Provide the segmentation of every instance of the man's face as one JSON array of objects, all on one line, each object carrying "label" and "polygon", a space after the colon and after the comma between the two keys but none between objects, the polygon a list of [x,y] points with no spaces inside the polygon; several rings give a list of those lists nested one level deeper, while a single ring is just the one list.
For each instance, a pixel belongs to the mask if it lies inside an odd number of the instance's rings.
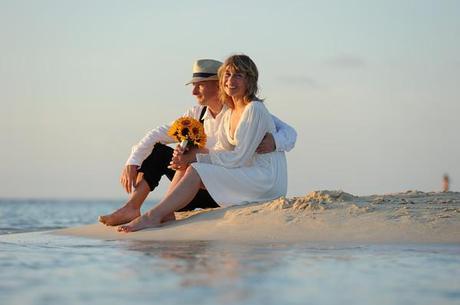
[{"label": "man's face", "polygon": [[216,80],[209,80],[211,81],[206,81],[196,82],[192,84],[193,86],[192,94],[195,96],[199,104],[204,106],[208,105],[209,101],[215,99],[217,99],[218,95],[218,81]]}]

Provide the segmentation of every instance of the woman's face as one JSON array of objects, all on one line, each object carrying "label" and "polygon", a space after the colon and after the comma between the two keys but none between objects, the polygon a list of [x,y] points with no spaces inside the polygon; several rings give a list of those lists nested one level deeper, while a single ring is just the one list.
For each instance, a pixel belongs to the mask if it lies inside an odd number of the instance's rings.
[{"label": "woman's face", "polygon": [[223,84],[225,93],[229,96],[233,98],[242,98],[246,95],[247,87],[247,80],[245,74],[240,72],[236,72],[232,67],[226,66],[223,76]]}]

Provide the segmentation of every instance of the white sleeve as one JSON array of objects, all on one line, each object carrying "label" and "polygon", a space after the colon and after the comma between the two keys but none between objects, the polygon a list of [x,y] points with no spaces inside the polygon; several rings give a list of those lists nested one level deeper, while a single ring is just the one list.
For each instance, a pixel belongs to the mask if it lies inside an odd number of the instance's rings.
[{"label": "white sleeve", "polygon": [[150,155],[156,143],[161,142],[159,143],[168,144],[176,141],[167,134],[167,133],[171,125],[163,125],[148,132],[137,144],[132,147],[131,153],[127,161],[126,160],[126,165],[135,165],[140,166],[145,159]]},{"label": "white sleeve", "polygon": [[[150,155],[156,143],[168,144],[177,142],[176,140],[168,135],[169,128],[170,128],[174,121],[169,124],[158,127],[149,131],[137,144],[132,147],[131,153],[125,165],[135,165],[140,166],[145,159]],[[196,106],[191,108],[182,115],[192,117],[198,119],[201,112],[202,106]]]},{"label": "white sleeve", "polygon": [[282,121],[278,118],[276,116],[272,115],[273,120],[275,124],[276,131],[273,135],[275,142],[276,147],[276,151],[282,152],[285,151],[290,151],[295,146],[297,135],[297,133],[294,128]]},{"label": "white sleeve", "polygon": [[[272,123],[272,119],[266,108],[261,102],[253,101],[247,107],[246,112],[242,118],[239,126],[235,134],[237,144],[233,151],[210,151],[208,157],[198,159],[198,162],[207,162],[229,168],[243,167],[249,164],[254,156],[256,149],[266,133]],[[225,123],[220,127],[225,129]]]}]

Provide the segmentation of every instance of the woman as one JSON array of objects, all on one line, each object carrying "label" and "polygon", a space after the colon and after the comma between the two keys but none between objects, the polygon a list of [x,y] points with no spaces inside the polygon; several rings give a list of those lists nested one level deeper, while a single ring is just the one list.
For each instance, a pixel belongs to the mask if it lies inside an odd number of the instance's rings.
[{"label": "woman", "polygon": [[193,198],[200,188],[206,188],[215,201],[224,206],[253,202],[271,200],[285,195],[287,190],[287,169],[285,156],[283,152],[274,152],[266,154],[255,154],[256,148],[267,132],[275,133],[275,126],[272,117],[257,94],[258,71],[253,61],[247,55],[235,55],[228,58],[219,70],[219,87],[221,98],[228,108],[224,114],[223,122],[219,131],[218,149],[212,151],[200,150],[198,154],[190,153],[183,155],[193,159],[194,163],[185,170],[177,171],[172,183],[164,199],[151,210],[127,224],[119,227],[118,231],[129,232],[157,226],[166,221],[174,219],[174,212],[182,208]]}]

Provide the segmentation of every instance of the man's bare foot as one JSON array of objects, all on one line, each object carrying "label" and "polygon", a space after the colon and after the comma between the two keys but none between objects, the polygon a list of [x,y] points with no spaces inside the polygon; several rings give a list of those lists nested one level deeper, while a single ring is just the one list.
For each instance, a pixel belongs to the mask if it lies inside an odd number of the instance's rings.
[{"label": "man's bare foot", "polygon": [[124,205],[123,207],[110,214],[101,216],[99,216],[98,220],[102,223],[109,226],[115,226],[127,223],[135,219],[140,216],[140,209],[137,209],[127,205]]},{"label": "man's bare foot", "polygon": [[156,217],[155,217],[153,213],[147,213],[143,215],[138,217],[127,224],[119,226],[117,229],[120,232],[125,232],[125,233],[138,231],[146,228],[157,227],[161,225],[162,221]]}]

